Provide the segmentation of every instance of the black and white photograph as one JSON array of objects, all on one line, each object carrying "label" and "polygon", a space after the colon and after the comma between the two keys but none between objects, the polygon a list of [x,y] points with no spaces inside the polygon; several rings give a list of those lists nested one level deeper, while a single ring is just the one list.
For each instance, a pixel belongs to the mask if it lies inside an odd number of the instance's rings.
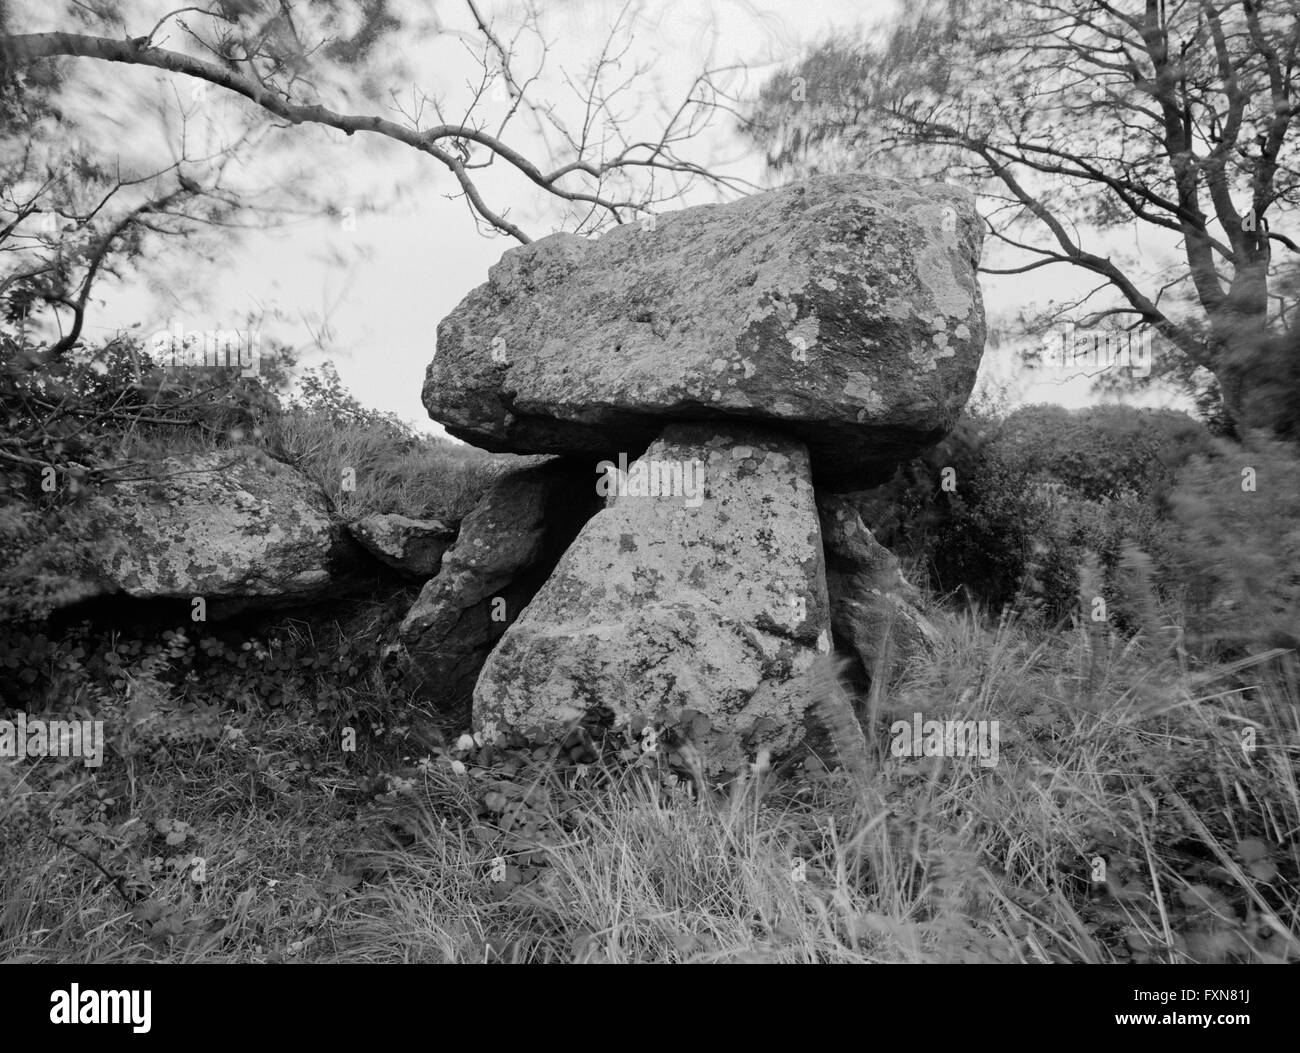
[{"label": "black and white photograph", "polygon": [[[36,986],[23,1011],[56,1034],[158,1036],[202,1003],[179,965],[222,965],[210,981],[261,998],[258,966],[359,965],[380,991],[404,976],[376,965],[1129,965],[1067,973],[1118,991],[1104,997],[1037,969],[988,982],[1067,1028],[1101,1036],[1156,1027],[1249,1033],[1273,1007],[1256,965],[1300,965],[1300,0],[0,0],[0,962]],[[887,1005],[929,973],[874,972]]]}]

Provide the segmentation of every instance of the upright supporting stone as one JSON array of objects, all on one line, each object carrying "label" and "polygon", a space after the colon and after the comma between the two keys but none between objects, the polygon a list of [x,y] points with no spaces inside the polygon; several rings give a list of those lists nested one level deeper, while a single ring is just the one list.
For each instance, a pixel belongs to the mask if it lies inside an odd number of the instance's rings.
[{"label": "upright supporting stone", "polygon": [[817,653],[830,648],[829,617],[820,531],[806,447],[797,440],[759,427],[711,425],[672,425],[624,472],[614,465],[592,482],[611,496],[607,506],[587,523],[541,589],[491,654],[478,680],[474,696],[475,724],[486,733],[534,728],[553,735],[591,707],[611,709],[618,725],[640,718],[661,730],[687,731],[710,771],[735,770],[763,746],[779,751],[793,745],[802,733],[806,697],[801,676]]},{"label": "upright supporting stone", "polygon": [[820,494],[818,501],[826,563],[832,627],[835,637],[857,654],[868,676],[889,680],[912,660],[930,655],[938,634],[918,608],[922,594],[903,577],[897,557],[878,542],[864,523],[852,495]]},{"label": "upright supporting stone", "polygon": [[467,704],[478,674],[489,651],[529,601],[585,520],[601,507],[580,467],[557,459],[536,458],[503,472],[488,488],[478,504],[463,521],[455,543],[442,558],[440,572],[426,584],[401,625],[400,633],[417,660],[418,675],[407,686],[436,697],[445,712]]}]

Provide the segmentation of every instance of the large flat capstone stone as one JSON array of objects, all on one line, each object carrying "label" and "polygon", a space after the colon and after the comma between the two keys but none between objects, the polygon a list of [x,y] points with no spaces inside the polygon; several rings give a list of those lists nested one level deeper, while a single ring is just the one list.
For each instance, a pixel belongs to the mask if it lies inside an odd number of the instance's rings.
[{"label": "large flat capstone stone", "polygon": [[818,486],[852,490],[872,484],[950,429],[973,387],[986,329],[976,271],[984,229],[969,192],[944,184],[921,187],[861,174],[820,177],[725,205],[695,207],[615,228],[596,240],[561,233],[507,251],[479,286],[442,322],[422,393],[426,408],[451,434],[489,450],[612,456],[619,451],[638,453],[671,421],[748,421],[778,427],[807,445]]}]

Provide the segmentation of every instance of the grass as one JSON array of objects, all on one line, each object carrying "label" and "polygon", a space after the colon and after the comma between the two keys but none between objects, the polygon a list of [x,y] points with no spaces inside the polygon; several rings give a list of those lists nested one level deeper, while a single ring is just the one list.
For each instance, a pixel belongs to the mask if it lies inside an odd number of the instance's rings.
[{"label": "grass", "polygon": [[376,513],[395,513],[417,518],[461,519],[472,508],[491,479],[495,463],[509,459],[495,457],[473,447],[397,429],[396,425],[373,419],[350,419],[319,410],[291,406],[268,421],[265,429],[232,428],[216,438],[192,428],[131,432],[118,442],[114,455],[123,461],[158,462],[164,457],[206,453],[246,443],[259,447],[278,460],[295,467],[320,488],[335,515],[349,520]]},{"label": "grass", "polygon": [[[1125,551],[1127,637],[1091,620],[1053,626],[953,607],[935,610],[937,652],[853,699],[835,658],[818,665],[805,686],[827,736],[824,751],[710,787],[691,772],[682,743],[649,755],[619,737],[492,747],[466,739],[407,684],[419,679],[385,644],[395,614],[382,602],[345,627],[284,620],[274,640],[132,638],[108,662],[75,639],[0,638],[0,660],[16,686],[45,692],[24,708],[103,718],[111,744],[102,769],[76,761],[0,759],[0,961],[1043,962],[1300,962],[1300,680],[1295,653],[1278,647],[1245,657],[1218,625],[1188,641],[1185,617],[1156,603],[1150,559]],[[204,415],[204,427],[134,426],[116,443],[117,455],[142,461],[251,441],[314,479],[341,518],[381,512],[458,519],[474,504],[499,462],[473,449],[413,436],[393,420],[364,412],[328,375],[300,402],[232,432],[233,409]],[[1225,509],[1201,503],[1199,518],[1234,528],[1201,540],[1203,571],[1233,581],[1260,570],[1233,623],[1253,631],[1290,608],[1287,582],[1268,578],[1279,504],[1242,511],[1224,499]],[[890,726],[914,716],[999,722],[997,766],[963,758],[893,756]],[[1097,561],[1082,567],[1077,610],[1106,593]],[[0,575],[0,597],[33,606],[33,588]],[[3,528],[16,539],[33,532],[12,511]],[[74,540],[92,546],[99,534],[87,521]],[[51,554],[37,549],[24,564],[45,570]]]},{"label": "grass", "polygon": [[268,440],[273,454],[298,468],[322,489],[335,512],[349,519],[376,513],[396,513],[418,518],[460,519],[472,509],[488,483],[497,459],[475,448],[429,437],[401,437],[368,423],[333,420],[328,414],[292,409],[277,417]]},{"label": "grass", "polygon": [[[133,680],[107,710],[134,731],[98,772],[1,762],[0,961],[387,961],[1176,962],[1300,960],[1300,787],[1300,709],[1280,653],[1200,668],[1164,635],[1130,640],[1076,626],[1056,632],[966,610],[940,615],[941,652],[861,703],[865,734],[833,740],[858,754],[751,773],[721,790],[679,778],[662,754],[645,755],[615,740],[579,763],[555,747],[520,742],[497,751],[428,732],[403,698],[372,699],[372,712],[406,713],[403,727],[359,727],[360,749],[344,755],[303,699],[274,711],[224,711],[200,734],[161,678]],[[889,750],[889,722],[916,713],[1000,720],[1001,752],[996,768],[959,758],[894,758]],[[132,903],[103,871],[126,875]],[[191,880],[194,856],[204,860],[205,881]],[[814,690],[835,693],[834,676],[822,675]]]}]

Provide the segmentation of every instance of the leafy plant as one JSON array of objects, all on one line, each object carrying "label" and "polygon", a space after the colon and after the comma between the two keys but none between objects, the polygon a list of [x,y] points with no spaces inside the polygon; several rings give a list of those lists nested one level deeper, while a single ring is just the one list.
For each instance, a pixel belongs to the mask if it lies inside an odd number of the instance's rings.
[{"label": "leafy plant", "polygon": [[1220,440],[1212,456],[1197,456],[1183,469],[1171,497],[1174,529],[1163,548],[1169,580],[1182,584],[1189,609],[1189,633],[1210,646],[1235,651],[1273,647],[1300,649],[1300,472],[1300,455],[1294,445],[1256,433],[1240,444]]}]

